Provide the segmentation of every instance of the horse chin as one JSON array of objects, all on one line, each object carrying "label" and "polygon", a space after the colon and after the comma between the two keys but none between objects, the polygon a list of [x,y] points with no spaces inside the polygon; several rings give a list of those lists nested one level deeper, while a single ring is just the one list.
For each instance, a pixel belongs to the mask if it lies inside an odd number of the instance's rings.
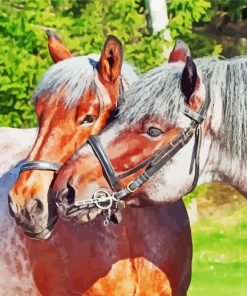
[{"label": "horse chin", "polygon": [[40,240],[47,240],[51,235],[53,231],[46,228],[47,229],[45,229],[41,232],[40,233],[24,232],[26,236],[27,236],[33,239]]},{"label": "horse chin", "polygon": [[24,234],[30,238],[37,240],[45,240],[49,239],[52,233],[53,233],[54,227],[58,219],[58,217],[56,217],[49,225],[40,232],[35,233],[37,232],[28,231],[24,231]]},{"label": "horse chin", "polygon": [[86,224],[91,222],[96,219],[99,214],[101,214],[101,209],[96,208],[93,208],[89,209],[85,209],[80,211],[79,213],[67,215],[63,215],[60,217],[64,220],[69,221],[75,223],[82,224]]},{"label": "horse chin", "polygon": [[98,215],[100,215],[102,210],[98,208],[91,208],[88,212],[87,214],[83,213],[78,215],[77,217],[77,221],[75,222],[82,224],[88,223],[95,220],[96,219]]}]

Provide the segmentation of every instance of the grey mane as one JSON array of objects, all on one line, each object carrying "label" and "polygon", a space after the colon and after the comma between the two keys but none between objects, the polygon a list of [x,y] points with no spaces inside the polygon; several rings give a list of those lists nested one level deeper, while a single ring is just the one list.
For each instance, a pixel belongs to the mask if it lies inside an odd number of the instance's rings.
[{"label": "grey mane", "polygon": [[[34,103],[41,97],[49,98],[51,93],[53,94],[60,90],[60,88],[66,85],[66,89],[65,94],[62,98],[64,99],[67,106],[75,105],[84,93],[92,84],[95,78],[95,67],[100,56],[95,54],[91,54],[87,56],[82,56],[70,58],[53,65],[45,74],[42,78],[39,84],[34,93],[33,97]],[[123,62],[121,74],[125,81],[129,84],[137,80],[137,76],[136,72],[133,67]]]},{"label": "grey mane", "polygon": [[[230,59],[210,58],[194,59],[199,71],[202,75],[203,82],[206,88],[207,96],[211,103],[210,108],[214,109],[214,105],[218,104],[222,99],[222,111],[220,129],[220,135],[223,139],[224,144],[233,157],[246,157],[247,149],[247,57],[238,57]],[[136,82],[131,87],[125,95],[125,103],[122,107],[119,116],[120,122],[125,122],[134,123],[148,115],[155,116],[160,116],[170,123],[176,125],[184,104],[184,97],[180,89],[180,80],[184,64],[180,63],[172,63],[161,66],[150,71],[144,75]]]}]

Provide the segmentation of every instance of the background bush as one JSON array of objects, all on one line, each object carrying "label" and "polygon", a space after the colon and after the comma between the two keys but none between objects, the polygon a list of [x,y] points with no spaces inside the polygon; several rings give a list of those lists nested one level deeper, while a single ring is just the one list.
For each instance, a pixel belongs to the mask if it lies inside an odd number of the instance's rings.
[{"label": "background bush", "polygon": [[[10,0],[2,3],[1,2],[0,20],[0,126],[25,127],[31,127],[36,125],[36,118],[31,101],[33,91],[42,75],[52,63],[47,50],[47,38],[44,31],[47,27],[57,31],[74,55],[83,55],[100,51],[107,35],[114,34],[123,42],[125,51],[125,58],[133,63],[142,73],[166,61],[163,54],[165,43],[162,32],[153,36],[147,25],[146,17],[147,17],[144,1],[124,0],[117,1],[107,0],[78,1],[58,0],[47,1],[43,0]],[[170,25],[172,37],[183,36],[188,37],[192,30],[193,23],[200,20],[210,6],[209,1],[199,0],[201,7],[195,5],[197,1],[181,0],[175,0],[170,3],[169,12],[171,20]],[[202,54],[208,54],[213,52],[214,48],[210,44]],[[197,55],[197,49],[194,54]]]},{"label": "background bush", "polygon": [[143,71],[160,64],[164,59],[162,53],[163,49],[160,34],[152,37],[147,29],[144,8],[139,1],[130,0],[118,1],[105,0],[83,1],[67,1],[59,0],[47,1],[43,0],[35,1],[31,0],[19,1],[10,0],[5,4],[1,3],[0,20],[0,106],[0,126],[25,127],[35,126],[36,119],[30,99],[34,89],[42,75],[52,63],[47,48],[47,38],[44,32],[45,28],[51,28],[59,33],[66,45],[74,55],[83,55],[100,51],[107,35],[114,34],[124,43],[125,57]]},{"label": "background bush", "polygon": [[[152,36],[152,31],[147,24],[148,15],[145,6],[145,0],[49,0],[9,0],[0,2],[0,126],[25,127],[32,127],[36,125],[36,118],[31,101],[33,91],[42,75],[52,63],[47,48],[47,39],[44,29],[51,28],[57,32],[74,55],[83,55],[100,51],[107,35],[114,34],[124,43],[125,59],[134,64],[140,72],[144,72],[164,62],[164,48],[172,45],[164,40],[162,32]],[[221,12],[232,21],[237,21],[246,16],[246,0],[221,0],[212,2],[208,0],[169,0],[168,4],[169,26],[173,40],[177,37],[184,39],[190,46],[194,57],[221,54],[222,46],[217,40],[198,33],[195,29],[199,26],[208,23]]]}]

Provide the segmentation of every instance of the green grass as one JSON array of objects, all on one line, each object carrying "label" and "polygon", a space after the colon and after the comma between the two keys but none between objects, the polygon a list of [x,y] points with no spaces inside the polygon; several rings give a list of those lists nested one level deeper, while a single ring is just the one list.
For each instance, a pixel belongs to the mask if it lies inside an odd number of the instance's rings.
[{"label": "green grass", "polygon": [[193,248],[194,248],[192,282],[187,296],[247,296],[247,206],[239,210],[235,211],[232,215],[215,220],[208,221],[201,221],[192,226]]}]

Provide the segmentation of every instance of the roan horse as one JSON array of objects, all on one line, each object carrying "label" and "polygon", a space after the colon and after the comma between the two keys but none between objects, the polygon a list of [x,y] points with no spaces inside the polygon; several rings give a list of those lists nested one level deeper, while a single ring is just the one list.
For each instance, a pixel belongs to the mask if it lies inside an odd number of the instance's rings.
[{"label": "roan horse", "polygon": [[[246,139],[247,135],[247,57],[239,57],[231,59],[205,58],[194,60],[188,57],[186,64],[169,64],[150,71],[131,87],[125,96],[125,102],[117,119],[98,137],[89,137],[89,144],[81,148],[62,168],[53,186],[53,194],[63,206],[63,215],[68,216],[77,214],[82,221],[87,221],[90,212],[103,213],[101,207],[113,211],[112,206],[122,200],[138,197],[144,202],[159,204],[175,202],[191,190],[198,184],[215,181],[221,181],[229,183],[247,197],[247,163],[246,159],[247,147]],[[66,202],[69,197],[70,205]],[[112,180],[116,181],[113,187]],[[155,232],[159,233],[158,227]]]},{"label": "roan horse", "polygon": [[[122,64],[122,45],[115,37],[109,36],[106,41],[99,62],[91,56],[71,58],[54,65],[43,78],[34,95],[35,108],[39,121],[39,130],[37,138],[33,147],[27,158],[28,165],[22,168],[19,176],[9,193],[10,200],[16,200],[15,204],[10,202],[10,210],[15,217],[17,223],[25,228],[27,235],[40,239],[49,238],[50,230],[57,219],[51,219],[52,212],[57,210],[49,202],[47,198],[48,189],[54,177],[54,171],[58,170],[59,166],[69,158],[79,145],[83,144],[87,139],[89,135],[98,133],[107,123],[116,108],[120,89],[126,82],[127,76],[129,81],[136,79],[136,75],[128,65],[123,64],[123,79],[120,75]],[[59,163],[57,166],[52,163]]]},{"label": "roan horse", "polygon": [[[171,288],[173,295],[185,295],[190,281],[191,267],[191,238],[188,218],[183,204],[180,200],[177,204],[159,207],[150,207],[146,205],[141,208],[126,207],[123,222],[118,226],[111,224],[106,230],[100,221],[92,227],[85,225],[76,225],[72,227],[70,223],[59,221],[53,236],[48,241],[40,242],[27,239],[26,243],[31,261],[35,281],[40,292],[45,295],[127,295],[135,293],[135,295],[171,295]],[[25,199],[30,202],[31,197],[13,196],[13,189],[10,193],[10,204],[12,215],[16,215],[17,223],[20,213],[13,212]],[[173,51],[171,61],[181,60],[180,51],[186,54],[186,50],[178,46],[178,50]],[[30,231],[29,225],[21,224],[25,231]],[[153,233],[153,228],[160,228],[160,233]],[[51,219],[56,219],[56,214],[52,211]],[[28,213],[29,209],[22,206],[24,212]],[[29,213],[39,216],[39,212]],[[48,218],[43,217],[46,224]],[[171,220],[177,222],[171,224]],[[52,142],[48,139],[48,143]]]},{"label": "roan horse", "polygon": [[[126,64],[122,64],[122,75],[120,76],[122,60],[122,46],[115,37],[109,37],[106,42],[99,62],[99,57],[95,55],[70,59],[53,66],[43,78],[35,95],[36,110],[39,115],[39,124],[40,128],[37,140],[33,148],[37,150],[37,146],[43,144],[48,155],[43,158],[56,161],[58,157],[67,157],[87,138],[89,133],[96,133],[103,128],[111,113],[116,107],[119,92],[121,88],[126,89],[131,82],[138,78],[132,68]],[[60,251],[56,246],[59,242],[53,239],[46,243],[35,242],[27,239],[23,243],[23,237],[14,226],[8,215],[7,193],[19,172],[19,162],[29,154],[36,137],[36,129],[20,130],[5,128],[1,128],[1,134],[3,138],[1,142],[1,152],[5,153],[5,158],[1,165],[1,177],[0,181],[1,187],[1,235],[0,253],[1,261],[1,271],[0,290],[1,294],[18,294],[23,295],[32,293],[32,277],[30,273],[28,259],[36,249],[42,252],[42,257],[36,258],[34,269],[36,282],[39,281],[39,285],[46,287],[42,270],[47,268],[46,260],[51,264],[63,257]],[[69,57],[66,49],[49,31],[49,50],[53,60],[57,62]],[[66,102],[75,99],[77,95],[81,96],[67,112],[63,107]],[[59,141],[63,136],[66,141],[59,156],[55,152],[59,153]],[[59,269],[58,263],[53,269],[58,278],[63,271]],[[66,92],[63,99],[59,90]],[[49,135],[50,142],[42,141]],[[68,93],[62,89],[65,82]],[[106,82],[107,73],[112,77]],[[26,181],[30,182],[31,177],[26,176]],[[109,59],[109,65],[107,68],[107,59]],[[8,279],[10,285],[5,285]],[[49,189],[50,182],[46,185]],[[67,229],[65,229],[65,238]],[[11,241],[11,250],[9,247]],[[50,281],[51,285],[55,283]]]},{"label": "roan horse", "polygon": [[[36,295],[37,293],[33,280],[27,253],[26,248],[23,242],[23,234],[18,230],[14,226],[13,220],[9,218],[7,199],[7,193],[18,175],[19,171],[20,162],[27,157],[34,143],[37,133],[37,128],[21,129],[4,127],[0,127],[0,136],[1,134],[0,149],[1,158],[0,165],[0,195],[1,201],[0,214],[0,232],[1,236],[0,245],[0,295]],[[68,50],[63,44],[61,40],[54,32],[47,30],[46,32],[49,38],[48,41],[48,47],[52,60],[56,62],[63,60],[72,56]],[[12,248],[8,248],[10,244]]]}]

